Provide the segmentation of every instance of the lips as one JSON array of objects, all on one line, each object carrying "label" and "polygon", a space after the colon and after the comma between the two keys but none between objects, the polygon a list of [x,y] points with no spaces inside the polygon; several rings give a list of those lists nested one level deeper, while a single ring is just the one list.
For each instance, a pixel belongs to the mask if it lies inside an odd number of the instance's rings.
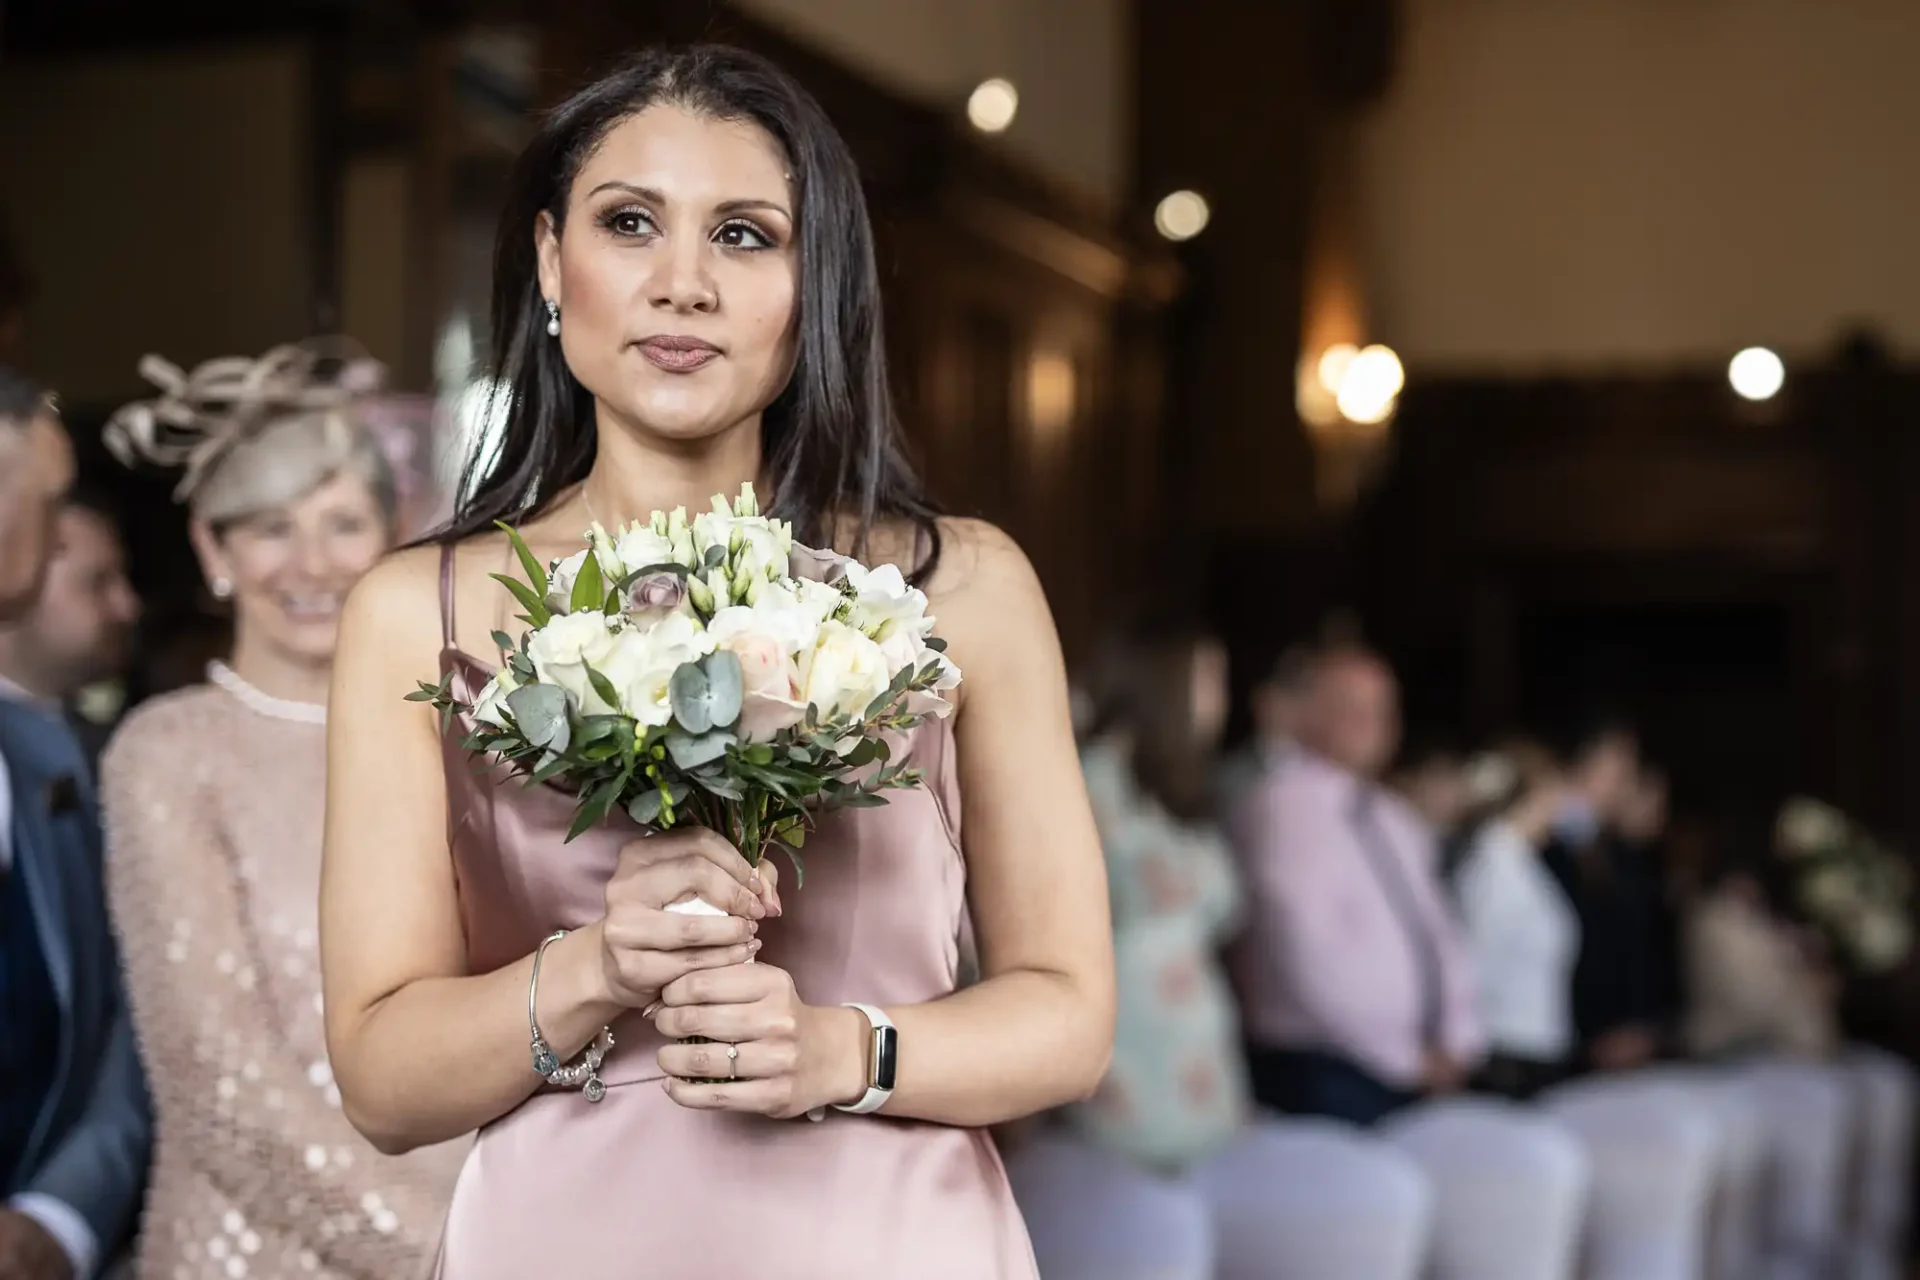
[{"label": "lips", "polygon": [[712,343],[686,335],[664,335],[648,338],[636,344],[641,353],[652,363],[665,370],[682,373],[698,369],[721,355],[720,349]]}]

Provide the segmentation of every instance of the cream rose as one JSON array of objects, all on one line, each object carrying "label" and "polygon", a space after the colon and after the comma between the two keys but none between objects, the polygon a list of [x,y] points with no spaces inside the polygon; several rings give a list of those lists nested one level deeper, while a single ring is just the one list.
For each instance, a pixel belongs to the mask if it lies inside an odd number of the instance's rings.
[{"label": "cream rose", "polygon": [[627,527],[614,542],[614,554],[621,567],[621,577],[663,564],[676,563],[691,567],[691,561],[678,558],[671,538],[657,532],[648,525],[635,524]]},{"label": "cream rose", "polygon": [[819,709],[822,717],[859,716],[888,687],[891,677],[885,656],[877,643],[859,631],[836,621],[823,622],[812,647],[802,653],[798,661],[800,700]]},{"label": "cream rose", "polygon": [[589,665],[604,674],[620,648],[623,633],[612,630],[606,617],[600,613],[586,612],[557,616],[532,636],[526,652],[540,681],[562,688],[585,714],[601,714],[617,711],[596,694],[586,672]]}]

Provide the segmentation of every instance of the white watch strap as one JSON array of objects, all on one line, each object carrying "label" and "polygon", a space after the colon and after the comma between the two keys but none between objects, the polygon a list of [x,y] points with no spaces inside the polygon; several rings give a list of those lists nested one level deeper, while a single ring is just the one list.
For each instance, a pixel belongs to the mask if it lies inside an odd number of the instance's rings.
[{"label": "white watch strap", "polygon": [[[865,1093],[857,1102],[849,1104],[835,1104],[835,1109],[854,1114],[871,1113],[881,1108],[891,1097],[892,1089],[881,1089],[870,1084]],[[880,1008],[862,1003],[848,1002],[843,1006],[862,1012],[875,1032],[883,1028],[892,1030],[894,1025],[890,1018]]]}]

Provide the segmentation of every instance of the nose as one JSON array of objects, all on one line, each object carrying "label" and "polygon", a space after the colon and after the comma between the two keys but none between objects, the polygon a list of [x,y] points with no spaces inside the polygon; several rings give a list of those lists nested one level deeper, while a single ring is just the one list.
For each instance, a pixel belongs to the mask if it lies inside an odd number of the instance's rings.
[{"label": "nose", "polygon": [[711,260],[708,243],[698,235],[667,236],[652,256],[653,273],[648,282],[651,303],[655,308],[681,314],[713,312],[718,306],[717,290],[710,269]]},{"label": "nose", "polygon": [[293,565],[300,574],[313,579],[323,579],[331,567],[328,540],[323,534],[308,532],[298,536],[294,550]]}]

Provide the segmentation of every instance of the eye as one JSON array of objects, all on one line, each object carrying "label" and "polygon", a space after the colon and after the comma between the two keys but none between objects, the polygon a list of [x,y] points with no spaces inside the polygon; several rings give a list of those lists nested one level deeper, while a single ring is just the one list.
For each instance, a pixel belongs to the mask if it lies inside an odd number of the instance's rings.
[{"label": "eye", "polygon": [[776,247],[773,237],[753,222],[743,219],[737,219],[721,225],[714,234],[714,241],[725,247],[751,251],[770,249]]},{"label": "eye", "polygon": [[625,237],[639,237],[655,233],[657,228],[651,215],[644,209],[634,206],[622,206],[611,210],[601,216],[600,221],[601,225],[616,236]]}]

